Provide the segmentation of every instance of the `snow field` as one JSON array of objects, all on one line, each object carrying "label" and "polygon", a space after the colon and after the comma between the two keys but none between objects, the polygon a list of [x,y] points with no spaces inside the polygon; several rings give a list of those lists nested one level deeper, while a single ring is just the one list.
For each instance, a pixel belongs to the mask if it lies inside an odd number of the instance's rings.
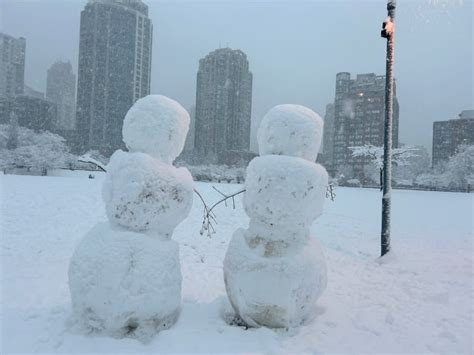
[{"label": "snow field", "polygon": [[[233,313],[226,296],[222,267],[224,256],[233,232],[249,223],[240,199],[236,198],[236,210],[222,205],[217,210],[217,233],[211,238],[199,235],[202,218],[202,208],[199,199],[195,199],[190,215],[176,228],[173,239],[179,243],[182,269],[182,311],[177,323],[170,329],[159,333],[146,345],[132,338],[119,339],[92,334],[84,335],[80,326],[74,322],[67,276],[69,261],[79,240],[96,224],[107,219],[101,196],[103,174],[95,173],[95,180],[79,175],[67,177],[0,176],[1,226],[1,353],[154,353],[161,352],[250,353],[394,353],[472,353],[473,315],[473,243],[473,194],[393,190],[392,246],[396,256],[386,263],[378,263],[379,247],[381,193],[374,189],[336,188],[336,202],[326,201],[324,212],[313,225],[311,232],[320,242],[326,256],[328,271],[328,287],[318,301],[316,318],[311,323],[296,330],[246,329],[226,324]],[[208,201],[215,201],[220,197],[212,185],[227,193],[242,189],[239,185],[197,183],[196,187]]]}]

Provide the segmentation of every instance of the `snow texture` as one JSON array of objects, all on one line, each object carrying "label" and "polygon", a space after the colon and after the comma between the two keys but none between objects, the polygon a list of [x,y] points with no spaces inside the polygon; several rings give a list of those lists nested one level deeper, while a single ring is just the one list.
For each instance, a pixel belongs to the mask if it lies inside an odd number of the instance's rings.
[{"label": "snow texture", "polygon": [[147,238],[140,234],[120,229],[114,229],[107,223],[99,223],[82,239],[75,251],[70,263],[69,274],[69,283],[74,311],[86,328],[95,330],[119,337],[132,332],[139,338],[148,337],[160,330],[170,327],[176,320],[179,314],[181,299],[181,276],[179,260],[179,248],[176,241]]},{"label": "snow texture", "polygon": [[189,129],[190,117],[187,111],[177,102],[167,97],[159,95],[148,95],[135,103],[126,115],[123,125],[123,139],[128,149],[133,152],[140,152],[148,154],[166,163],[172,163],[175,158],[181,153],[184,147],[186,137]]},{"label": "snow texture", "polygon": [[246,187],[246,192],[244,196],[244,204],[245,210],[252,220],[257,220],[269,227],[273,225],[277,229],[288,225],[291,229],[301,227],[306,231],[317,217],[322,214],[328,178],[326,170],[320,165],[298,158],[286,156],[267,155],[253,159],[247,168]]},{"label": "snow texture", "polygon": [[111,222],[137,232],[150,232],[149,235],[160,235],[170,238],[175,227],[188,215],[192,205],[193,195],[193,179],[187,168],[177,168],[169,164],[161,162],[144,153],[132,153],[120,151],[114,152],[107,167],[108,170],[103,188],[103,197],[108,217]]},{"label": "snow texture", "polygon": [[267,250],[258,251],[260,246],[255,243],[249,243],[245,238],[249,231],[237,230],[233,237],[224,261],[224,278],[228,296],[231,303],[245,323],[251,326],[256,327],[261,325],[273,328],[290,328],[299,326],[313,319],[316,313],[316,302],[327,285],[326,266],[325,259],[318,241],[313,238],[309,238],[308,243],[297,251],[280,257],[267,257]]},{"label": "snow texture", "polygon": [[323,128],[323,121],[319,115],[310,109],[301,105],[286,104],[273,107],[263,118],[259,128],[257,137],[258,141],[260,155],[274,154],[298,157],[314,162],[316,159],[320,147]]},{"label": "snow texture", "polygon": [[264,326],[272,328],[288,328],[300,326],[315,316],[316,302],[326,287],[327,281],[325,258],[317,242],[310,234],[310,228],[314,220],[322,214],[328,180],[328,174],[322,166],[314,163],[321,143],[322,121],[317,114],[305,107],[296,105],[279,105],[270,110],[263,120],[258,132],[261,156],[252,160],[247,168],[246,189],[243,200],[245,210],[250,219],[248,230],[238,230],[234,233],[224,261],[224,277],[228,297],[238,316],[249,326]]}]

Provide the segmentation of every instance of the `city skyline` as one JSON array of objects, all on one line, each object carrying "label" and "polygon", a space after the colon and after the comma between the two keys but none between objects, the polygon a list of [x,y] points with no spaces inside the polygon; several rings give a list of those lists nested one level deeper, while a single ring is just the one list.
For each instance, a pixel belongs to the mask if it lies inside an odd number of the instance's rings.
[{"label": "city skyline", "polygon": [[[149,2],[150,16],[159,25],[154,40],[159,49],[153,58],[152,93],[165,94],[179,101],[188,108],[194,104],[195,80],[198,60],[218,45],[239,48],[247,53],[255,74],[252,131],[253,136],[261,118],[272,106],[282,103],[297,103],[309,106],[322,116],[327,103],[331,102],[334,91],[333,75],[343,70],[360,73],[384,73],[385,42],[380,38],[380,26],[384,16],[384,5],[365,1],[357,6],[358,16],[367,19],[363,23],[352,16],[356,6],[350,2],[321,2],[301,3],[297,6],[283,3],[237,3],[233,2],[213,3],[160,2]],[[471,73],[472,40],[470,11],[472,4],[465,2],[445,8],[421,1],[399,4],[397,21],[398,27],[395,73],[398,80],[399,100],[403,103],[400,114],[400,141],[410,145],[420,144],[431,148],[431,126],[434,121],[445,119],[472,105]],[[16,3],[7,0],[1,5],[6,15],[3,20],[4,30],[15,36],[23,35],[29,39],[27,58],[27,83],[36,88],[44,87],[45,69],[57,59],[72,60],[74,66],[78,36],[78,14],[86,1],[73,1],[66,4],[44,1],[38,6],[34,2]],[[50,36],[53,40],[47,50],[40,53],[36,49],[45,45],[43,38]],[[34,18],[25,14],[25,7],[35,14]],[[433,36],[437,41],[425,41],[426,36]],[[21,19],[30,24],[27,29],[22,23]],[[33,55],[37,60],[33,63],[28,61]],[[340,26],[327,24],[330,17],[332,24],[344,24]],[[49,22],[55,25],[38,26]],[[350,37],[345,33],[349,27]],[[252,148],[256,148],[254,138]]]}]

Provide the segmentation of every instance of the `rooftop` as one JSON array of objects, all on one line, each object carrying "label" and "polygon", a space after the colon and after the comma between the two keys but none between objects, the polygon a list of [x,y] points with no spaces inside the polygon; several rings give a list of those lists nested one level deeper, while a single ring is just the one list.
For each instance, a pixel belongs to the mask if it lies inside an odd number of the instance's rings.
[{"label": "rooftop", "polygon": [[112,5],[117,6],[119,6],[127,9],[136,11],[146,16],[148,16],[148,6],[140,0],[89,0],[89,3],[99,3]]}]

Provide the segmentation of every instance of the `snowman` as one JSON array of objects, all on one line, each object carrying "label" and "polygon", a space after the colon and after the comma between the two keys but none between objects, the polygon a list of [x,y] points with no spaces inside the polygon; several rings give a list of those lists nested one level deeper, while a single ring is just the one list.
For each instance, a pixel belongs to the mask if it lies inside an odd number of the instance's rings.
[{"label": "snowman", "polygon": [[97,224],[80,242],[71,259],[69,269],[69,285],[74,313],[85,328],[119,337],[129,334],[146,339],[151,337],[159,330],[168,328],[176,322],[180,311],[182,278],[180,268],[178,244],[171,239],[174,229],[190,212],[193,196],[193,178],[187,169],[173,167],[172,162],[182,152],[190,121],[189,114],[179,103],[164,96],[151,95],[137,101],[127,114],[123,126],[123,138],[129,152],[118,150],[111,157],[102,191],[108,222]]},{"label": "snowman", "polygon": [[255,327],[286,328],[296,327],[310,321],[316,314],[316,302],[326,287],[327,281],[325,259],[319,244],[310,231],[312,223],[322,213],[328,179],[327,171],[315,162],[320,145],[323,125],[322,119],[313,111],[301,105],[280,105],[271,109],[262,120],[258,133],[258,140],[260,156],[252,160],[248,166],[245,184],[246,190],[243,200],[245,210],[250,219],[248,229],[240,229],[235,232],[227,250],[224,262],[224,277],[227,295],[236,313],[247,325]]}]

